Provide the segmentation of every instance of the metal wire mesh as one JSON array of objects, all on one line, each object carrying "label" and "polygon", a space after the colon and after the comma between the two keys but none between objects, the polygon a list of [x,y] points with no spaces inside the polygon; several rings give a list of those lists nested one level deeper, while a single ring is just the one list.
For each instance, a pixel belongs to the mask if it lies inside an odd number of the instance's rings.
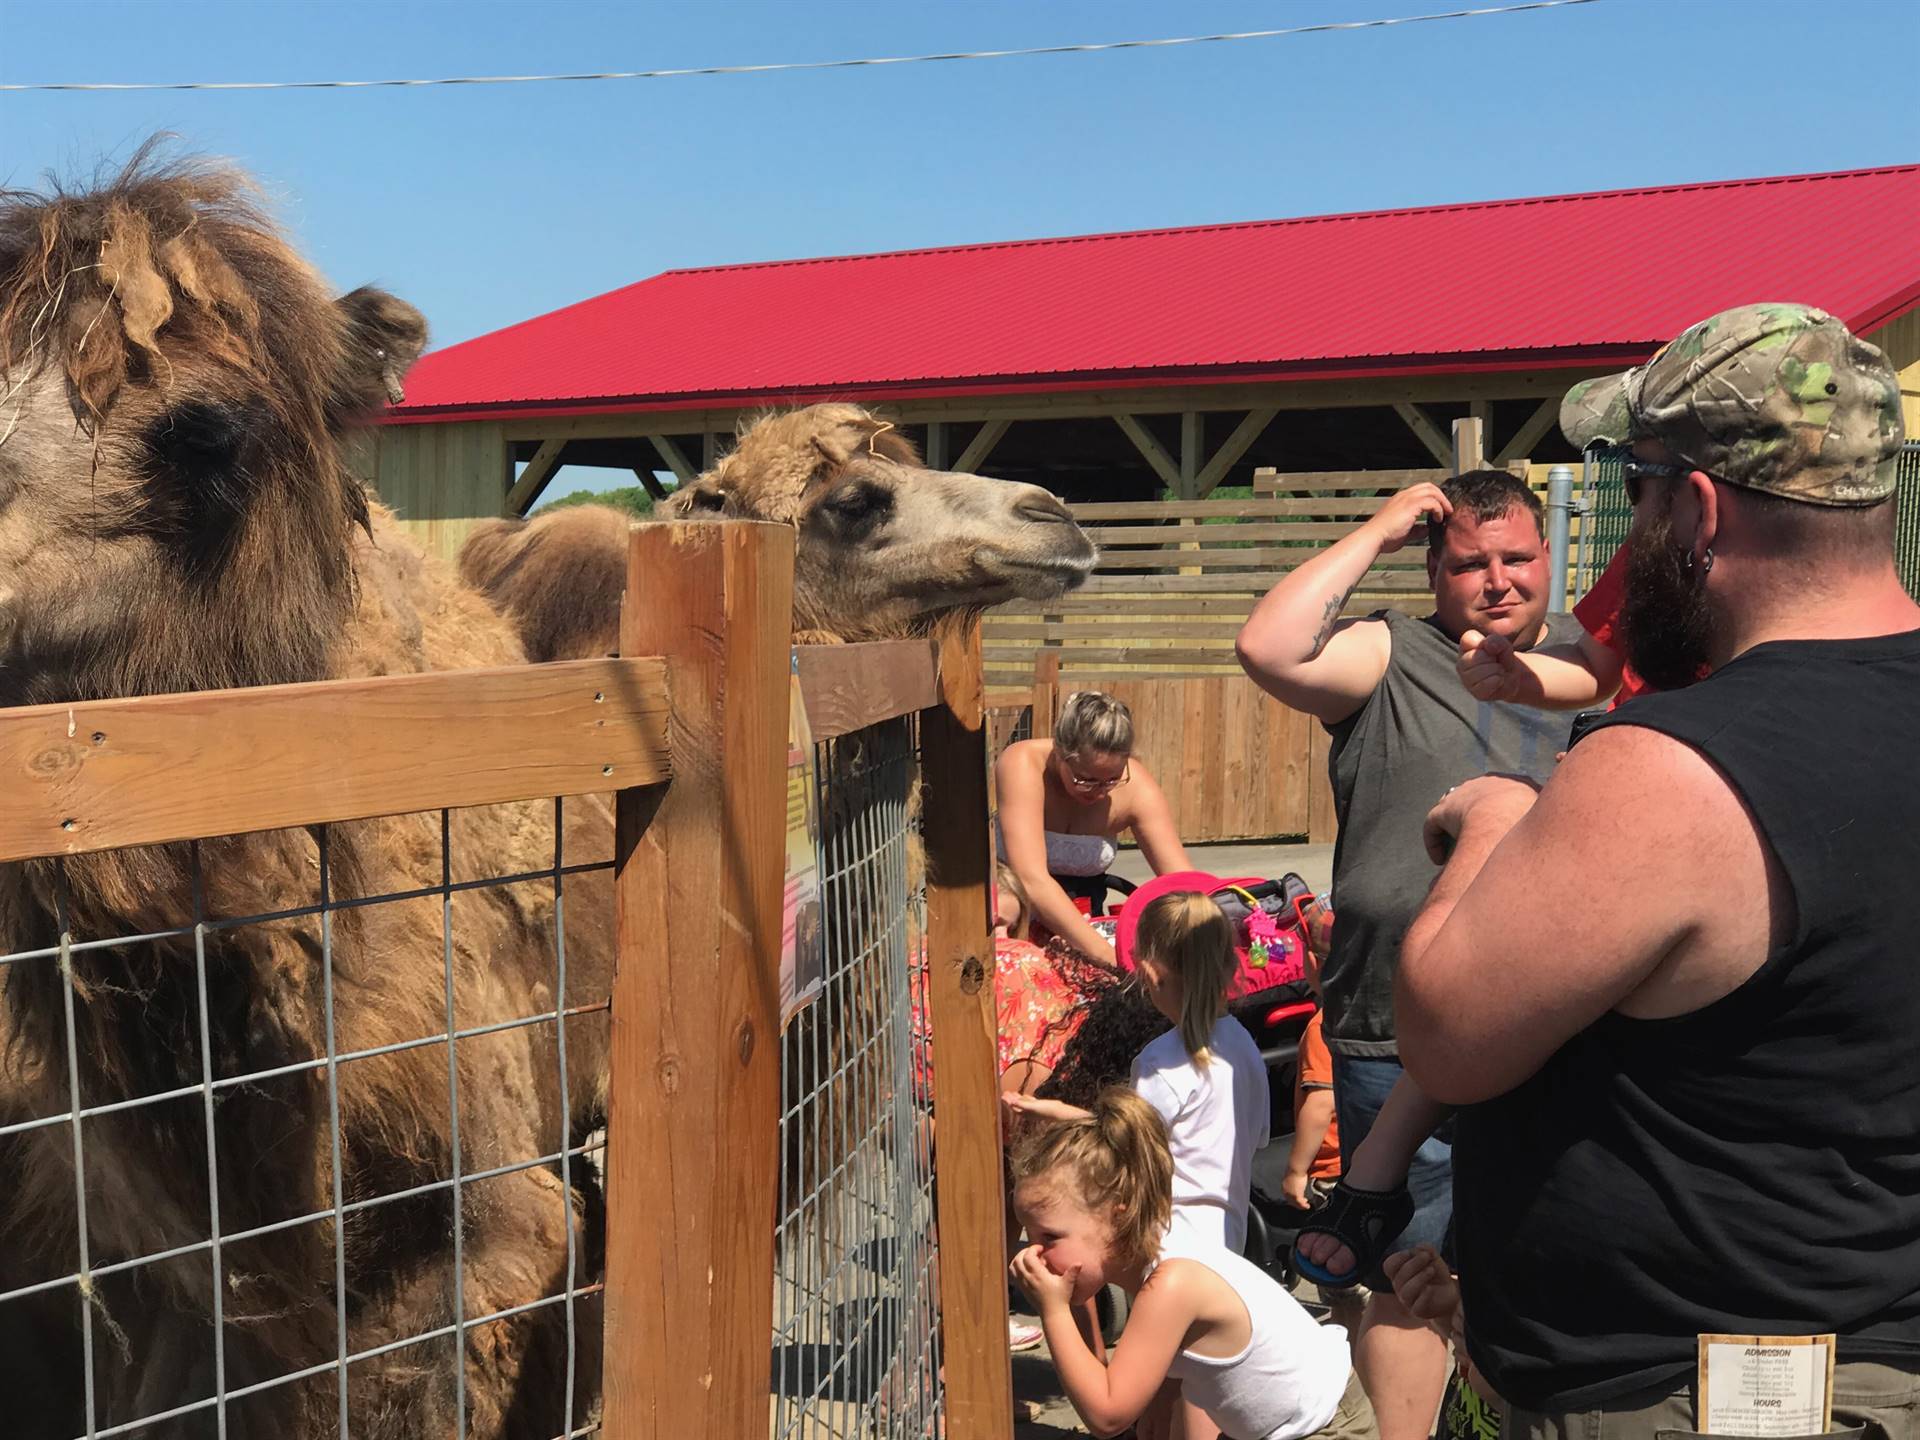
[{"label": "metal wire mesh", "polygon": [[942,1412],[932,1174],[928,1037],[915,962],[925,910],[910,817],[918,723],[904,716],[814,747],[821,825],[818,855],[827,932],[824,990],[787,1025],[782,1053],[780,1214],[777,1229],[772,1432],[774,1437],[924,1437],[936,1434]]},{"label": "metal wire mesh", "polygon": [[[1576,592],[1583,595],[1595,582],[1626,538],[1632,519],[1632,509],[1626,494],[1622,464],[1627,451],[1621,447],[1595,447],[1586,453],[1586,476]],[[1920,442],[1910,441],[1904,445],[1898,461],[1897,508],[1895,554],[1897,570],[1909,594],[1920,600]]]},{"label": "metal wire mesh", "polygon": [[1904,445],[1898,464],[1897,510],[1895,548],[1896,564],[1901,579],[1910,596],[1920,600],[1920,441],[1909,441]]},{"label": "metal wire mesh", "polygon": [[1592,587],[1625,540],[1632,521],[1632,507],[1627,498],[1622,462],[1627,452],[1624,447],[1595,446],[1585,453],[1583,493],[1580,504],[1582,519],[1577,554],[1575,591],[1576,599]]},{"label": "metal wire mesh", "polygon": [[[466,1437],[583,1435],[597,1428],[599,1326],[597,1152],[581,1101],[604,1093],[589,1075],[604,1054],[612,911],[568,925],[568,884],[605,886],[612,861],[566,862],[566,807],[545,804],[439,814],[0,866],[0,1297],[0,1381],[9,1389],[7,1434],[33,1440],[105,1437]],[[467,872],[501,856],[474,836],[544,834],[551,864],[506,875]],[[231,914],[236,897],[296,896],[297,904]],[[383,893],[367,880],[399,873],[429,882]],[[372,845],[406,857],[399,867],[368,864]],[[593,953],[569,974],[569,934]]]}]

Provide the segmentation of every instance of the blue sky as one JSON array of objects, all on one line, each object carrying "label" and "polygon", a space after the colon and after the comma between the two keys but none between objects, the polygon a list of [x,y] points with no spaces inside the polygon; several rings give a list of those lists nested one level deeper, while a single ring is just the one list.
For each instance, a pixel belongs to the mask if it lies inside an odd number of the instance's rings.
[{"label": "blue sky", "polygon": [[[1156,50],[759,76],[378,91],[0,95],[0,183],[35,186],[45,170],[82,175],[160,128],[178,132],[185,148],[234,157],[256,173],[308,252],[339,287],[378,280],[419,305],[447,344],[676,266],[1314,213],[1920,161],[1920,107],[1903,100],[1902,66],[1920,49],[1920,3],[1892,0],[1601,0],[1565,9],[1373,30]],[[934,3],[799,0],[685,4],[173,0],[0,0],[0,81],[262,80],[521,73],[802,60],[1141,38],[1414,14],[1467,0],[980,0]],[[1676,264],[1712,240],[1676,236]]]}]

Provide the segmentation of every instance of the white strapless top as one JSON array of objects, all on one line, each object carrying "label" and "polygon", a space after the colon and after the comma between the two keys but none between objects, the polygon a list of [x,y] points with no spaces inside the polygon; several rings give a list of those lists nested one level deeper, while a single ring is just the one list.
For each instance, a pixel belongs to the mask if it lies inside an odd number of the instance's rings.
[{"label": "white strapless top", "polygon": [[[1044,834],[1047,869],[1050,874],[1081,877],[1101,875],[1110,869],[1117,855],[1117,846],[1105,836],[1076,834],[1046,830]],[[1004,842],[996,823],[996,848],[999,859],[1004,862],[1007,858]]]}]

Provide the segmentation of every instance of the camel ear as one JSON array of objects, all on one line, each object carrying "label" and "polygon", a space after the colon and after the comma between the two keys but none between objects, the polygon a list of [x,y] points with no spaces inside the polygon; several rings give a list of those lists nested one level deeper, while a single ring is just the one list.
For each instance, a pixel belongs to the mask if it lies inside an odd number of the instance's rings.
[{"label": "camel ear", "polygon": [[857,445],[864,442],[866,434],[853,425],[841,425],[826,433],[815,433],[811,438],[811,443],[821,462],[811,478],[815,481],[844,467],[855,453]]},{"label": "camel ear", "polygon": [[716,485],[703,481],[678,489],[658,506],[660,513],[669,519],[706,518],[717,518],[729,512],[729,496]]},{"label": "camel ear", "polygon": [[336,391],[347,401],[347,409],[363,412],[377,409],[384,404],[398,404],[405,398],[401,380],[426,347],[428,330],[424,316],[414,306],[376,287],[360,287],[335,301],[345,323],[346,351]]}]

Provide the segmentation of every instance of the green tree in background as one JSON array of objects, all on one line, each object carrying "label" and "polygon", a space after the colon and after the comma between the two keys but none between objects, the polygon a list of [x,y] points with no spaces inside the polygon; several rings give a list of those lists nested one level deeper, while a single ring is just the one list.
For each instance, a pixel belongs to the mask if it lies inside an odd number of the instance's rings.
[{"label": "green tree in background", "polygon": [[597,492],[575,492],[538,508],[545,510],[585,504],[599,504],[624,509],[641,518],[649,517],[654,504],[653,499],[643,487],[636,485]]}]

